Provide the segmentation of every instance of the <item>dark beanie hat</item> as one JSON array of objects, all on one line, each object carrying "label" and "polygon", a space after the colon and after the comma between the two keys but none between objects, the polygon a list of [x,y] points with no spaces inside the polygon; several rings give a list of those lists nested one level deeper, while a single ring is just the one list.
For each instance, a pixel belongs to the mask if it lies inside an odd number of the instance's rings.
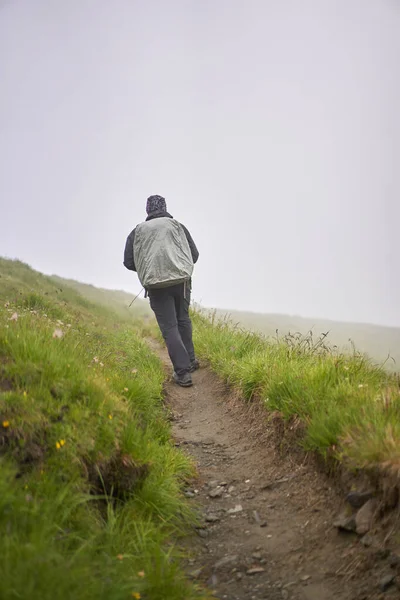
[{"label": "dark beanie hat", "polygon": [[147,199],[147,203],[146,208],[147,214],[149,214],[161,212],[166,212],[167,208],[165,199],[161,196],[157,195],[152,195]]}]

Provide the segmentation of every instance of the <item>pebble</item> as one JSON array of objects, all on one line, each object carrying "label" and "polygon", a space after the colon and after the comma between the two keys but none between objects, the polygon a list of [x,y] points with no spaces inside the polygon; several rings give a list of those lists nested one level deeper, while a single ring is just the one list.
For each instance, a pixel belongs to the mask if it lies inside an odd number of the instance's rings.
[{"label": "pebble", "polygon": [[372,498],[372,493],[370,492],[349,492],[346,497],[347,502],[354,508],[361,508],[366,502]]},{"label": "pebble", "polygon": [[394,553],[391,553],[389,562],[390,566],[390,567],[395,568],[399,566],[400,566],[400,556]]},{"label": "pebble", "polygon": [[262,558],[262,554],[259,552],[255,552],[252,554],[252,558],[256,560],[261,560]]},{"label": "pebble", "polygon": [[197,531],[197,532],[199,536],[199,537],[204,538],[208,537],[208,532],[202,529],[198,530]]},{"label": "pebble", "polygon": [[388,590],[394,583],[395,579],[395,576],[393,575],[388,575],[382,579],[379,584],[379,586],[382,592],[384,592]]},{"label": "pebble", "polygon": [[221,497],[224,491],[224,488],[220,486],[218,486],[214,488],[208,494],[210,498],[216,498]]},{"label": "pebble", "polygon": [[355,516],[353,515],[347,516],[349,515],[341,515],[334,521],[333,526],[343,531],[350,532],[355,532],[356,528],[356,523]]},{"label": "pebble", "polygon": [[200,576],[203,569],[202,567],[197,569],[196,569],[190,572],[189,575],[192,579],[196,579]]},{"label": "pebble", "polygon": [[209,514],[205,516],[205,521],[211,523],[218,522],[220,520],[218,516],[214,514]]},{"label": "pebble", "polygon": [[229,565],[230,566],[235,564],[238,560],[238,556],[236,555],[229,555],[224,557],[215,563],[214,567],[215,571]]},{"label": "pebble", "polygon": [[360,539],[360,543],[365,547],[369,547],[373,545],[374,540],[373,537],[368,534],[366,534]]},{"label": "pebble", "polygon": [[227,514],[231,515],[236,514],[242,511],[243,509],[241,505],[239,504],[233,508],[228,510],[227,513]]},{"label": "pebble", "polygon": [[262,567],[255,567],[248,569],[246,573],[248,574],[246,575],[253,575],[265,572],[265,569]]}]

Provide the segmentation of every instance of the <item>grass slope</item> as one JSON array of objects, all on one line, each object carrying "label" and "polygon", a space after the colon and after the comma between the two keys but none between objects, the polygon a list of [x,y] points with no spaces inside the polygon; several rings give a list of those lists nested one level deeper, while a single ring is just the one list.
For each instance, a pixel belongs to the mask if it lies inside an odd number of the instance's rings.
[{"label": "grass slope", "polygon": [[148,301],[142,300],[144,293],[142,292],[141,297],[137,298],[132,306],[129,306],[136,296],[121,290],[113,290],[96,287],[92,285],[79,282],[74,280],[66,279],[54,275],[50,278],[58,284],[61,289],[64,285],[75,290],[83,297],[95,303],[111,309],[124,319],[131,318],[133,313],[137,319],[142,319],[146,321],[153,318],[153,314],[150,308]]},{"label": "grass slope", "polygon": [[163,373],[158,359],[152,355],[140,336],[140,328],[105,308],[91,303],[74,290],[63,285],[62,290],[51,278],[42,276],[20,262],[0,259],[0,573],[2,598],[104,600],[150,599],[155,600],[188,600],[205,596],[186,580],[179,567],[180,552],[175,542],[194,518],[181,492],[182,483],[193,475],[193,465],[173,446],[161,396]]},{"label": "grass slope", "polygon": [[194,316],[195,343],[198,353],[209,360],[213,369],[249,401],[254,397],[259,397],[269,412],[278,411],[286,420],[300,419],[304,430],[304,445],[306,449],[316,451],[325,457],[333,457],[351,467],[372,469],[391,473],[400,482],[400,395],[399,378],[372,364],[366,357],[359,353],[343,354],[328,347],[322,337],[316,340],[299,335],[289,336],[279,340],[269,340],[258,334],[242,330],[225,320],[209,319],[197,312]]}]

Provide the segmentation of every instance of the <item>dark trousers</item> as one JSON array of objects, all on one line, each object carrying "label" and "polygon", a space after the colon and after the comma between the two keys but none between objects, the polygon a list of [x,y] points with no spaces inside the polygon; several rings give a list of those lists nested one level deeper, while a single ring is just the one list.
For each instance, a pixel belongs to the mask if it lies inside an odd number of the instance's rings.
[{"label": "dark trousers", "polygon": [[195,353],[192,338],[192,324],[189,315],[189,310],[191,291],[191,287],[190,282],[169,287],[153,289],[148,291],[151,307],[156,317],[160,329],[167,346],[168,352],[175,371],[179,376],[189,371],[191,361],[195,360]]}]

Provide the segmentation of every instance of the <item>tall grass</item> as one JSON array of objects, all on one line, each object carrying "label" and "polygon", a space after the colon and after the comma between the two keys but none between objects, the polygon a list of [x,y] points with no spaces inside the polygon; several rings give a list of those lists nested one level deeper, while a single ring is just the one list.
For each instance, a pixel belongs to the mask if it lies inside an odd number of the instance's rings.
[{"label": "tall grass", "polygon": [[221,321],[198,312],[193,315],[196,347],[199,354],[208,359],[213,369],[249,401],[256,397],[262,401],[269,412],[278,411],[284,419],[299,417],[305,425],[304,447],[326,456],[333,456],[356,468],[366,467],[397,471],[400,464],[400,390],[398,376],[389,373],[355,350],[352,354],[342,354],[334,347],[330,347],[325,334],[314,340],[311,331],[307,336],[289,334],[284,337],[268,338],[241,329],[227,320]]},{"label": "tall grass", "polygon": [[140,337],[140,322],[127,321],[79,296],[76,291],[58,287],[50,278],[42,277],[21,263],[1,260],[0,301],[0,559],[1,598],[105,600],[140,598],[155,600],[184,600],[205,597],[184,575],[180,567],[179,539],[196,519],[181,491],[183,483],[193,475],[193,465],[173,444],[162,398],[163,371],[159,362]]}]

